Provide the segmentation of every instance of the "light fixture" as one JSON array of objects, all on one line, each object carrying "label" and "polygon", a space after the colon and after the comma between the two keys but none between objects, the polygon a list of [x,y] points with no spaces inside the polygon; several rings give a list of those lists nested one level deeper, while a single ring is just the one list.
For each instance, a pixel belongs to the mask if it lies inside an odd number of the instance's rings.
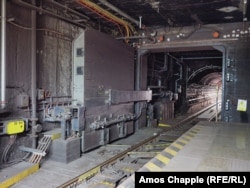
[{"label": "light fixture", "polygon": [[226,7],[224,7],[216,10],[218,10],[219,11],[228,13],[238,10],[238,7],[230,6]]}]

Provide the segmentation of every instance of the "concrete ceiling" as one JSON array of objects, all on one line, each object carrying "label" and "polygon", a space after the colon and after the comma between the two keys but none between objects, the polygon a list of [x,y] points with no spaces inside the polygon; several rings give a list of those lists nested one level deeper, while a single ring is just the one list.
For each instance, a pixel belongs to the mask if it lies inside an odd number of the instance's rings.
[{"label": "concrete ceiling", "polygon": [[112,34],[116,36],[136,36],[141,29],[148,28],[157,28],[193,26],[197,26],[209,24],[219,24],[226,23],[241,22],[250,20],[250,14],[249,10],[250,6],[250,0],[38,0],[34,6],[31,0],[12,0],[20,5],[35,9],[40,12],[46,13],[56,17],[61,18],[78,26],[89,27],[106,31],[111,30]]},{"label": "concrete ceiling", "polygon": [[[172,27],[189,26],[197,24],[215,24],[246,21],[250,19],[250,12],[248,11],[250,7],[250,2],[246,2],[249,0],[121,0],[91,0],[93,3],[116,16],[129,22],[132,24],[136,25],[140,23],[146,27]],[[87,16],[92,20],[112,25],[112,21],[109,20],[102,15],[91,10],[85,5],[81,3],[85,1],[77,0],[57,0],[58,3],[71,8]],[[114,22],[112,26],[116,27]]]}]

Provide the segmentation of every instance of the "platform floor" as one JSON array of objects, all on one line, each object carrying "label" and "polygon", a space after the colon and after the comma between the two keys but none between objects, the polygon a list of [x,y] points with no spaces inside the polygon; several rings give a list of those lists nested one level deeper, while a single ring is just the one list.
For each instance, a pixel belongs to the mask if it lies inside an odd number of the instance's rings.
[{"label": "platform floor", "polygon": [[33,173],[37,172],[39,169],[39,165],[26,162],[21,162],[8,168],[4,169],[0,171],[0,187],[3,188],[9,187],[13,185],[15,183],[24,179]]},{"label": "platform floor", "polygon": [[[110,158],[118,154],[114,152],[110,152],[110,147],[115,147],[112,145],[105,145],[107,146],[102,146],[92,151],[90,151],[84,154],[79,158],[67,164],[60,162],[55,161],[48,159],[42,162],[39,170],[35,173],[33,173],[19,181],[10,188],[55,188],[69,180],[83,173]],[[118,152],[125,150],[129,147],[138,143],[152,136],[156,133],[158,133],[163,130],[160,128],[145,128],[138,131],[132,135],[126,138],[118,140],[112,143],[118,145],[122,144],[124,147],[119,146]]]},{"label": "platform floor", "polygon": [[[250,124],[214,122],[204,122],[199,122],[185,133],[169,146],[143,166],[139,171],[250,171]],[[11,187],[16,188],[41,188],[46,187],[51,188],[56,187],[78,175],[90,169],[96,165],[110,158],[117,153],[109,153],[109,145],[107,145],[82,155],[82,157],[67,164],[54,161],[48,159],[43,162],[37,172],[31,174]],[[159,126],[158,128],[152,128],[142,129],[125,139],[117,140],[117,145],[122,144],[129,146],[134,145],[162,130]],[[134,188],[134,176],[132,176],[122,183],[119,187]],[[120,149],[126,149],[126,147]]]},{"label": "platform floor", "polygon": [[[167,148],[147,163],[140,169],[137,171],[166,171],[208,171],[212,172],[219,171],[223,172],[230,171],[234,172],[239,171],[250,171],[250,124],[218,122],[204,122],[202,121],[198,123],[179,138]],[[127,187],[125,188],[134,187],[134,176],[132,176],[122,183],[118,188]]]}]

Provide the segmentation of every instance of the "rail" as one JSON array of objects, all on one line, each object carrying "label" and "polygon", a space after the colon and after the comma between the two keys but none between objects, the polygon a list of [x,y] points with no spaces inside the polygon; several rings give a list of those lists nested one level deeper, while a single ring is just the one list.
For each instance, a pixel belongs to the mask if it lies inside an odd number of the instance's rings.
[{"label": "rail", "polygon": [[[100,183],[104,187],[116,187],[122,179],[126,178],[133,174],[137,169],[135,169],[136,163],[138,164],[137,167],[139,170],[139,167],[146,163],[145,159],[148,160],[152,158],[174,141],[168,138],[164,139],[160,138],[164,133],[169,131],[178,129],[178,134],[180,134],[180,127],[183,127],[183,134],[187,127],[186,125],[201,114],[207,111],[216,106],[216,104],[213,104],[179,121],[166,130],[147,139],[133,146],[96,166],[74,178],[57,187],[60,188],[71,188],[76,187],[81,184],[81,186],[81,187],[85,187],[82,184],[85,184],[88,188],[91,184],[91,187],[100,186]],[[144,159],[144,163],[143,162],[139,164],[139,159]],[[190,124],[188,128],[193,125]],[[129,162],[123,162],[127,160]],[[121,166],[121,163],[125,163]],[[105,175],[105,173],[109,173]]]}]

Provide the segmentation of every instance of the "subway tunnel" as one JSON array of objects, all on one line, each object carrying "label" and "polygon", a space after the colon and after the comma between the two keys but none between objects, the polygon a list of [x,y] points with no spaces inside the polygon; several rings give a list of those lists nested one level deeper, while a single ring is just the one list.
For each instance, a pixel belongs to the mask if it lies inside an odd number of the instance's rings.
[{"label": "subway tunnel", "polygon": [[[249,1],[245,0],[228,1],[224,0],[207,2],[200,0],[186,0],[181,3],[173,0],[166,1],[152,0],[111,0],[81,0],[77,1],[59,0],[14,0],[10,1],[2,0],[1,31],[1,99],[0,120],[0,171],[24,162],[32,162],[38,174],[29,178],[35,185],[30,187],[52,187],[44,183],[44,179],[48,180],[58,173],[56,180],[63,184],[65,172],[71,177],[77,174],[70,174],[69,170],[80,172],[75,167],[83,169],[98,159],[103,159],[113,152],[100,151],[104,147],[108,147],[117,142],[121,143],[118,147],[134,146],[137,141],[153,135],[164,125],[174,128],[175,122],[181,117],[189,116],[214,104],[220,105],[221,109],[219,119],[222,123],[200,124],[205,129],[209,126],[214,129],[203,134],[212,136],[221,127],[231,134],[230,141],[225,134],[224,144],[231,144],[229,150],[239,142],[244,149],[236,147],[234,153],[243,153],[243,157],[247,156],[244,166],[249,172],[249,144],[249,134],[241,128],[249,130],[250,108],[249,98],[250,88],[248,83],[250,51],[249,43],[250,37],[250,26]],[[13,177],[12,184],[16,183],[14,175],[0,174],[0,177]],[[39,175],[43,172],[43,167],[47,168],[45,176]],[[221,136],[213,142],[218,146]],[[91,153],[99,151],[100,156],[95,153],[92,158]],[[241,168],[242,157],[237,165]],[[202,145],[202,149],[211,147]],[[243,127],[241,123],[247,123]],[[41,147],[45,143],[47,147]],[[50,164],[56,164],[57,168]],[[211,162],[209,167],[215,163]],[[213,140],[208,139],[207,143]]]},{"label": "subway tunnel", "polygon": [[[179,114],[184,114],[202,108],[204,108],[212,103],[221,103],[222,87],[223,53],[217,50],[198,50],[192,51],[192,49],[185,49],[185,51],[177,51],[171,50],[171,52],[152,52],[146,55],[147,63],[148,67],[147,72],[147,87],[153,90],[153,99],[152,101],[158,121],[162,121],[176,117]],[[169,101],[166,108],[162,107],[162,101]],[[159,114],[166,114],[166,109],[171,109],[167,116],[163,117]],[[161,112],[163,108],[165,111]]]}]

